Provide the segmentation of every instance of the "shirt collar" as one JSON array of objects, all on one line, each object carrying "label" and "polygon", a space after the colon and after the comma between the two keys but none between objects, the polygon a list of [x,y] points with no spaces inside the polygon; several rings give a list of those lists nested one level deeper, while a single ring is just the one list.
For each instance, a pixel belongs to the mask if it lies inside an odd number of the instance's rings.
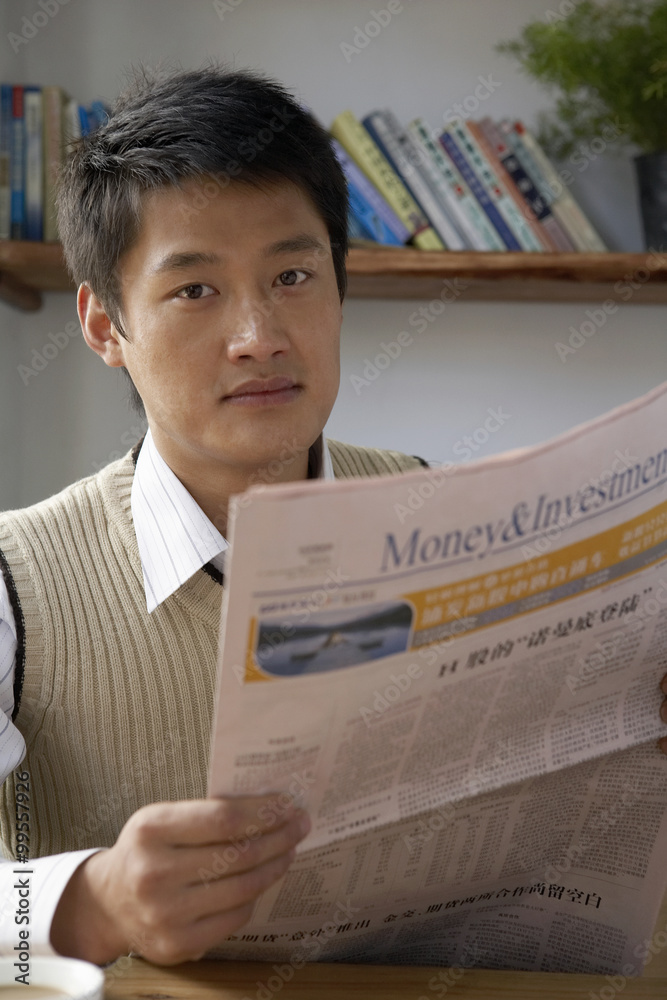
[{"label": "shirt collar", "polygon": [[[224,571],[224,561],[228,543],[166,463],[158,451],[149,428],[139,452],[131,492],[131,508],[142,567],[148,612],[152,611],[170,596],[196,572],[210,562],[220,571]],[[309,451],[309,478],[334,479],[330,453],[325,439],[322,434]]]}]

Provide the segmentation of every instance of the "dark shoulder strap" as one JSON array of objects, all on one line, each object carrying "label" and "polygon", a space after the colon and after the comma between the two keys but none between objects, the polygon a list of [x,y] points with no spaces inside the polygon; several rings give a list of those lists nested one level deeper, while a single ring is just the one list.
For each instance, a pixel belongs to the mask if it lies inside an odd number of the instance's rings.
[{"label": "dark shoulder strap", "polygon": [[17,648],[16,652],[13,689],[14,697],[14,707],[12,715],[12,722],[16,717],[19,710],[23,684],[25,659],[25,622],[13,575],[4,553],[0,549],[0,570],[4,579],[8,594],[9,600],[14,616],[17,634]]}]

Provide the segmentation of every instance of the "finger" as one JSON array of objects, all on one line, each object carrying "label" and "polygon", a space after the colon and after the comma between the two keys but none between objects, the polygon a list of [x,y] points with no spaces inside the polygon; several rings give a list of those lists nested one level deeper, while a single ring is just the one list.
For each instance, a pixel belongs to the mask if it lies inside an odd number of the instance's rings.
[{"label": "finger", "polygon": [[660,709],[660,715],[663,722],[667,723],[667,698],[662,703]]},{"label": "finger", "polygon": [[663,737],[658,741],[658,745],[660,749],[663,753],[667,754],[667,737]]},{"label": "finger", "polygon": [[228,912],[252,903],[279,880],[287,871],[294,859],[294,852],[291,851],[242,873],[231,875],[212,883],[208,891],[202,884],[191,888],[187,904],[188,911],[185,923],[194,924],[208,917],[221,916]]},{"label": "finger", "polygon": [[662,679],[661,683],[660,681],[660,686],[663,692],[667,695],[667,673]]},{"label": "finger", "polygon": [[296,810],[293,798],[285,793],[279,795],[157,803],[142,808],[131,817],[127,825],[141,842],[153,844],[157,841],[176,847],[186,847],[198,844],[220,844],[259,832],[263,833],[281,826],[290,820]]},{"label": "finger", "polygon": [[241,874],[293,850],[296,846],[309,833],[311,824],[308,815],[302,811],[298,811],[289,822],[273,832],[267,833],[258,838],[244,837],[212,848],[209,846],[179,851],[174,856],[174,860],[190,885],[206,885],[232,875]]}]

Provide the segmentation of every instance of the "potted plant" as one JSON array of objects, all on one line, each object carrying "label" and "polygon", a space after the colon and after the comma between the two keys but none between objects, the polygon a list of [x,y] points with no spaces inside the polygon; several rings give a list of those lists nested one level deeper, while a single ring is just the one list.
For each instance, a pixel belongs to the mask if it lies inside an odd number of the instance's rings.
[{"label": "potted plant", "polygon": [[647,247],[659,248],[667,245],[667,0],[563,0],[558,11],[547,11],[543,20],[527,24],[517,40],[500,43],[497,50],[516,57],[524,71],[556,92],[556,113],[540,117],[540,140],[554,157],[563,158],[575,151],[579,143],[610,134],[610,125],[620,141],[637,146],[642,152],[635,159]]}]

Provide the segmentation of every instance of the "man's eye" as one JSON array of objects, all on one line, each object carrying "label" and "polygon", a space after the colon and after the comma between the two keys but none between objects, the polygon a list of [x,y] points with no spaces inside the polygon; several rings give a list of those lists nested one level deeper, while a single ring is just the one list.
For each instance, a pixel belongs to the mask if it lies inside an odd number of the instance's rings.
[{"label": "man's eye", "polygon": [[176,297],[191,299],[197,299],[208,296],[216,292],[209,286],[200,283],[196,283],[187,286],[179,291],[176,295]]},{"label": "man's eye", "polygon": [[[293,269],[282,272],[278,277],[285,286],[291,286],[303,283],[309,276],[307,272],[300,270],[295,270]],[[299,275],[301,276],[301,280],[297,280]]]}]

